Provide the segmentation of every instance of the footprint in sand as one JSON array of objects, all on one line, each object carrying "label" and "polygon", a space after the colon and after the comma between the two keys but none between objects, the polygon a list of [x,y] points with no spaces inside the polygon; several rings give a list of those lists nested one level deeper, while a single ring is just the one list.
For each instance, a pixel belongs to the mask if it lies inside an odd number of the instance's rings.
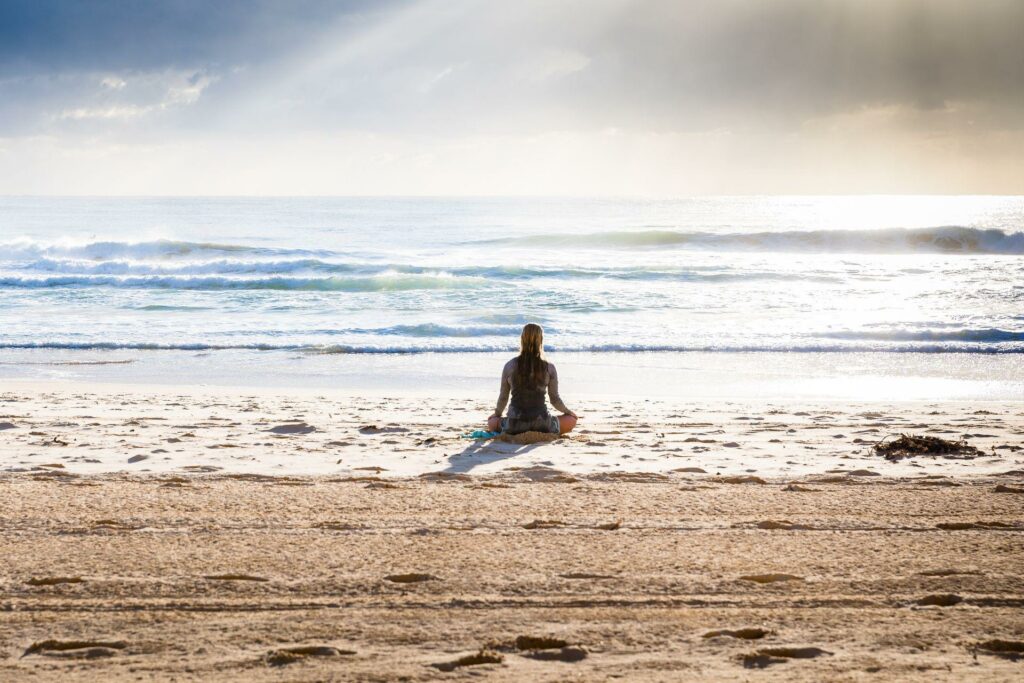
[{"label": "footprint in sand", "polygon": [[567,646],[556,650],[546,649],[538,649],[523,653],[522,656],[532,659],[542,661],[557,661],[569,663],[573,663],[581,661],[587,657],[589,653],[585,648],[577,646]]},{"label": "footprint in sand", "polygon": [[759,477],[751,475],[743,475],[741,476],[736,476],[716,477],[715,481],[720,483],[733,484],[766,484],[767,482],[763,479]]},{"label": "footprint in sand", "polygon": [[83,583],[84,580],[80,577],[45,577],[43,578],[32,578],[27,580],[25,584],[32,586],[49,586],[61,584],[72,584]]},{"label": "footprint in sand", "polygon": [[773,632],[762,628],[743,628],[735,630],[714,630],[706,633],[701,637],[706,638],[726,637],[750,640],[761,639]]},{"label": "footprint in sand", "polygon": [[982,653],[996,656],[1016,661],[1024,658],[1024,642],[1020,641],[1012,641],[996,639],[977,643],[975,646],[976,651]]},{"label": "footprint in sand", "polygon": [[467,655],[452,661],[433,664],[431,666],[441,671],[450,672],[462,667],[485,665],[486,664],[501,664],[504,660],[503,655],[489,650],[481,650],[473,655]]},{"label": "footprint in sand", "polygon": [[303,422],[296,422],[292,423],[288,423],[276,426],[264,431],[272,433],[285,435],[290,434],[308,434],[317,431],[316,427]]},{"label": "footprint in sand", "polygon": [[954,594],[932,594],[924,597],[916,601],[916,604],[922,606],[934,606],[947,607],[956,605],[964,600],[961,596]]},{"label": "footprint in sand", "polygon": [[362,434],[398,433],[408,432],[409,430],[406,428],[395,426],[380,427],[376,425],[364,425],[357,430]]},{"label": "footprint in sand", "polygon": [[356,651],[344,650],[330,646],[297,646],[299,647],[282,648],[269,652],[265,657],[266,663],[271,666],[282,666],[298,662],[310,657],[334,657],[355,655]]},{"label": "footprint in sand", "polygon": [[54,657],[89,659],[111,657],[127,647],[127,643],[120,641],[68,641],[47,640],[34,643],[20,656],[24,657],[34,655]]},{"label": "footprint in sand", "polygon": [[812,659],[824,655],[832,655],[833,653],[814,647],[796,648],[784,647],[782,648],[767,648],[758,650],[754,653],[741,656],[741,660],[745,668],[765,668],[773,664],[782,663],[792,659]]},{"label": "footprint in sand", "polygon": [[782,490],[790,492],[818,492],[821,490],[802,486],[798,484],[792,483],[788,485]]},{"label": "footprint in sand", "polygon": [[384,579],[390,582],[403,584],[424,582],[428,581],[441,580],[437,577],[429,574],[419,573],[408,573],[404,574],[396,574],[385,576]]}]

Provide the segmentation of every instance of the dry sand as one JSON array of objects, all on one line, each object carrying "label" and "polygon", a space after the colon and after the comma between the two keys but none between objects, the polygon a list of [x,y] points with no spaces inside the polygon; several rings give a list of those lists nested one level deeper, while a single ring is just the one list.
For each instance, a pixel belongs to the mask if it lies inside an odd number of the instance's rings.
[{"label": "dry sand", "polygon": [[[219,680],[422,680],[482,677],[488,680],[1020,680],[1024,665],[1014,649],[1024,647],[1024,480],[1022,404],[813,406],[598,403],[580,407],[585,430],[569,439],[534,445],[476,443],[458,438],[487,407],[453,399],[432,403],[306,395],[16,386],[0,396],[0,611],[0,680],[214,679]],[[888,464],[864,443],[899,430],[968,438],[985,453],[969,460],[918,458]]]}]

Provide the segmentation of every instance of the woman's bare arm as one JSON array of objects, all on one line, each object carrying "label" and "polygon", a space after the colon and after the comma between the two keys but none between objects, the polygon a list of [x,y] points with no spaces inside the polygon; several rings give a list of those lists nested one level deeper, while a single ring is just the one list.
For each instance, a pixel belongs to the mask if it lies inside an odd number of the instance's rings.
[{"label": "woman's bare arm", "polygon": [[508,402],[511,386],[512,361],[510,361],[504,366],[501,378],[501,383],[497,402],[494,415],[500,417],[503,413]]},{"label": "woman's bare arm", "polygon": [[551,404],[557,409],[566,414],[573,415],[574,413],[566,407],[559,394],[557,370],[553,364],[549,362],[548,365],[549,374],[548,393]]}]

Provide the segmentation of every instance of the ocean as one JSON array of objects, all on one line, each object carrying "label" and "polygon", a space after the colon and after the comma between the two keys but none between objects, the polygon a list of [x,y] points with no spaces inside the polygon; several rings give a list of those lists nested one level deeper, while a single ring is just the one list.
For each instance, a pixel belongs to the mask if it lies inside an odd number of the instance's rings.
[{"label": "ocean", "polygon": [[1004,399],[1020,388],[1024,334],[1024,197],[869,197],[714,197],[667,200],[476,198],[0,198],[0,377],[66,377],[69,369],[113,362],[148,366],[105,370],[123,380],[144,375],[149,381],[222,378],[226,372],[277,377],[313,376],[328,385],[333,372],[395,363],[407,367],[427,362],[457,369],[443,354],[506,356],[515,350],[523,322],[543,324],[549,353],[622,368],[666,368],[671,373],[699,356],[729,376],[731,368],[756,367],[784,353],[786,366],[835,367],[857,357],[872,367],[858,376],[888,376],[909,365],[943,366],[942,377],[958,377],[969,367],[972,380],[1000,384]]}]

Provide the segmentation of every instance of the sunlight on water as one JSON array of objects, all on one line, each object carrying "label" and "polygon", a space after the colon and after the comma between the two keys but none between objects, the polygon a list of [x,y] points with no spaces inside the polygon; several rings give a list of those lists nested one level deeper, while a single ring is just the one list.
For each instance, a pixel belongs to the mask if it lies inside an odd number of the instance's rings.
[{"label": "sunlight on water", "polygon": [[481,199],[110,199],[0,198],[0,348],[275,350],[325,353],[508,350],[514,348],[520,325],[532,319],[547,326],[549,346],[555,350],[858,351],[958,351],[996,353],[1024,351],[1024,199],[1009,197],[726,197],[665,201]]}]

